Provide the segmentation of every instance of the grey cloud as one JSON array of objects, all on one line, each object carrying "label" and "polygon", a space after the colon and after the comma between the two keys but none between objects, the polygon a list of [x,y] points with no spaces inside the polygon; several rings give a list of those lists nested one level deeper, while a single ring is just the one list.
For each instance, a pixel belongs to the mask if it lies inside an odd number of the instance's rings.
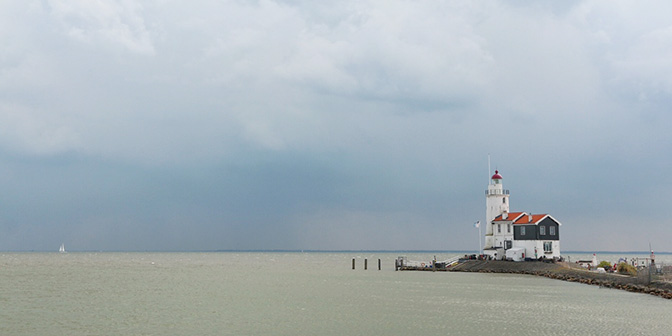
[{"label": "grey cloud", "polygon": [[[667,3],[637,4],[593,1],[492,3],[349,1],[330,4],[301,1],[203,1],[195,4],[167,1],[89,3],[60,1],[9,2],[0,5],[0,165],[3,187],[0,222],[0,249],[49,249],[69,238],[82,249],[147,249],[168,250],[237,248],[468,249],[478,245],[463,238],[474,234],[470,224],[483,217],[487,152],[503,173],[517,211],[550,212],[564,224],[564,249],[610,249],[614,242],[595,241],[590,247],[581,232],[598,232],[647,223],[664,234],[632,233],[633,242],[622,241],[624,249],[636,249],[640,241],[660,239],[669,231],[661,200],[670,167],[669,104],[671,100]],[[430,233],[419,239],[415,232]]]}]

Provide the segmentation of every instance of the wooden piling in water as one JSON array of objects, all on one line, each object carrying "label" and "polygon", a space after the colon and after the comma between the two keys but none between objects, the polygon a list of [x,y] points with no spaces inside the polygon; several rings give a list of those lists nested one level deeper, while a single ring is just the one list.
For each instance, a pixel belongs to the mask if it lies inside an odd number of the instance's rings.
[{"label": "wooden piling in water", "polygon": [[352,269],[355,270],[355,258],[353,258],[352,261]]},{"label": "wooden piling in water", "polygon": [[381,259],[378,259],[378,269],[380,272],[381,268]]},{"label": "wooden piling in water", "polygon": [[368,259],[365,259],[364,262],[364,270],[367,270],[368,268]]}]

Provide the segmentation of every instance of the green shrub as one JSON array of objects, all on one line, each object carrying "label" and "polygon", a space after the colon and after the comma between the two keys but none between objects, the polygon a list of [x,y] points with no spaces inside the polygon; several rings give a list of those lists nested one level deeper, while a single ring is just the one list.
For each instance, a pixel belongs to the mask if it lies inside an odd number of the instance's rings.
[{"label": "green shrub", "polygon": [[613,266],[612,265],[610,262],[606,261],[601,261],[598,265],[597,267],[600,268],[600,267],[603,268],[607,271],[611,270]]},{"label": "green shrub", "polygon": [[619,263],[617,267],[617,269],[618,273],[623,274],[633,275],[633,276],[637,275],[637,269],[633,266],[626,263]]}]

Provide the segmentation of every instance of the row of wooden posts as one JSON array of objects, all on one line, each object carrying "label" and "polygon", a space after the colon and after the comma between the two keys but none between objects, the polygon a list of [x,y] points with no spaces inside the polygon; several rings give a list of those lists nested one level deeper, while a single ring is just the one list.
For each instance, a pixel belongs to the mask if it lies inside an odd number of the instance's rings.
[{"label": "row of wooden posts", "polygon": [[[356,268],[356,258],[353,258],[352,261],[352,269],[355,270]],[[364,261],[364,270],[367,270],[368,268],[368,259],[365,258]],[[378,270],[381,270],[381,259],[378,259]]]}]

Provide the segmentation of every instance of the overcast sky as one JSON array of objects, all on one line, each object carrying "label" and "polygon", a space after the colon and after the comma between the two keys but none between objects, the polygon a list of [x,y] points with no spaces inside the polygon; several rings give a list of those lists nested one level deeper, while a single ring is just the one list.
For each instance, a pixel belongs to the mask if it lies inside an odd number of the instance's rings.
[{"label": "overcast sky", "polygon": [[71,250],[369,249],[477,250],[479,233],[472,223],[485,220],[485,191],[490,176],[498,168],[510,195],[511,210],[550,214],[561,222],[562,250],[646,250],[671,251],[672,225],[672,1],[505,1],[293,0],[205,0],[193,2],[166,0],[8,0],[0,2],[0,250],[56,250],[62,242]]}]

